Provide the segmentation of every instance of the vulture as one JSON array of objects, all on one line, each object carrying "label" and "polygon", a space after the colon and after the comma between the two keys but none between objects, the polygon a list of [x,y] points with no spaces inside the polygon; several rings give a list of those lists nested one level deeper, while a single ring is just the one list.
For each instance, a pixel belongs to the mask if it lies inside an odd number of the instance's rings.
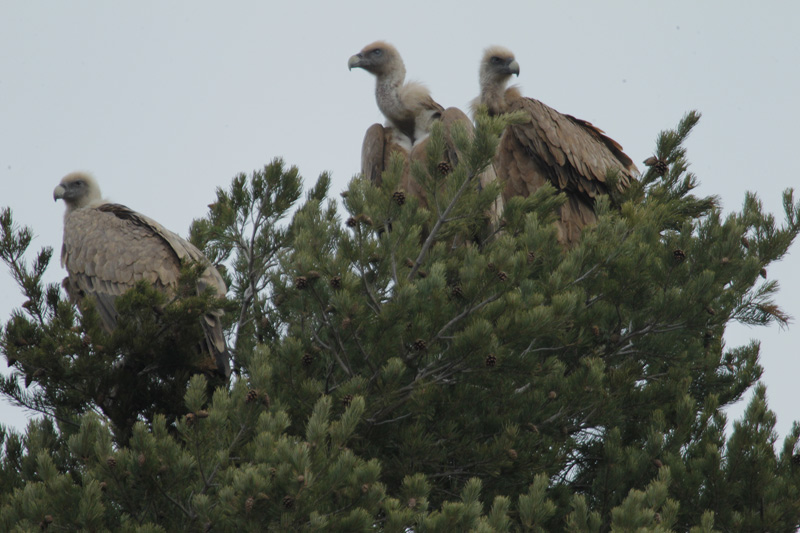
[{"label": "vulture", "polygon": [[[54,190],[54,200],[63,200],[66,205],[61,262],[69,274],[62,283],[69,297],[77,305],[87,298],[93,300],[105,330],[110,333],[116,326],[118,315],[114,300],[143,279],[160,291],[172,293],[177,287],[182,261],[192,261],[208,265],[196,283],[198,294],[210,287],[217,296],[222,297],[228,292],[224,280],[202,252],[189,242],[149,218],[122,205],[105,201],[94,178],[85,173],[77,172],[66,175]],[[230,358],[221,324],[222,310],[214,310],[200,318],[205,337],[198,348],[210,357],[209,367],[226,378],[230,376]]]},{"label": "vulture", "polygon": [[[411,175],[409,161],[426,162],[426,141],[434,122],[441,121],[443,125],[446,147],[443,170],[454,167],[458,162],[458,155],[450,134],[451,125],[459,121],[470,133],[473,129],[472,123],[464,112],[455,107],[445,108],[433,100],[428,89],[420,83],[405,80],[406,73],[404,63],[395,47],[383,41],[376,41],[349,58],[348,69],[361,68],[376,76],[376,98],[379,109],[386,119],[385,125],[373,124],[366,132],[362,146],[361,172],[372,183],[380,185],[382,172],[388,168],[392,153],[401,153],[406,162],[400,186],[408,193],[416,197],[422,206],[427,207],[427,199],[424,191]],[[496,178],[491,168],[479,176],[479,186],[483,186]],[[498,208],[495,204],[488,216],[496,221]]]},{"label": "vulture", "polygon": [[528,196],[546,183],[550,183],[568,199],[560,209],[558,223],[559,241],[566,245],[576,243],[583,228],[596,222],[594,207],[595,200],[599,195],[608,194],[609,188],[606,178],[608,171],[616,172],[618,177],[616,187],[621,191],[628,187],[638,174],[637,168],[618,143],[605,135],[603,131],[588,122],[559,112],[537,100],[522,96],[516,87],[506,87],[511,75],[519,75],[520,67],[513,54],[503,47],[495,46],[487,49],[481,61],[479,75],[481,93],[474,103],[485,106],[491,116],[521,111],[528,115],[523,123],[510,125],[503,132],[495,159],[495,170],[503,188],[502,198],[506,201],[513,196]]}]

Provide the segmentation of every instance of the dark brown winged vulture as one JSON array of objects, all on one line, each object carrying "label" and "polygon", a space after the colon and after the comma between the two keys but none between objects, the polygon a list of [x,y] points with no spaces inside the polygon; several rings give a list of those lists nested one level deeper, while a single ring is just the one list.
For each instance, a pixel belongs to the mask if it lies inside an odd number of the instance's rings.
[{"label": "dark brown winged vulture", "polygon": [[490,116],[523,110],[530,118],[523,123],[508,126],[502,135],[495,161],[495,169],[503,187],[504,201],[514,196],[528,196],[548,182],[567,196],[567,201],[560,210],[559,241],[570,245],[579,239],[582,228],[596,222],[594,207],[595,198],[609,191],[606,181],[607,170],[616,171],[618,176],[617,186],[620,191],[626,189],[638,173],[632,161],[622,150],[621,146],[589,122],[558,112],[540,101],[522,96],[516,87],[506,88],[511,75],[519,75],[519,65],[510,51],[495,45],[485,51],[480,67],[480,95],[475,103],[485,105]]},{"label": "dark brown winged vulture", "polygon": [[[176,290],[182,261],[191,261],[209,264],[197,282],[198,293],[210,286],[218,296],[225,296],[227,289],[223,279],[200,250],[190,243],[153,220],[124,206],[103,200],[97,182],[87,173],[75,172],[64,177],[54,191],[54,200],[62,199],[66,205],[61,261],[68,273],[63,285],[72,301],[78,304],[86,297],[93,300],[106,330],[110,332],[115,328],[118,317],[114,300],[141,280],[149,281],[157,290],[169,292]],[[205,336],[200,348],[214,360],[216,371],[227,378],[230,374],[229,356],[220,320],[223,311],[217,310],[204,315],[201,320]]]},{"label": "dark brown winged vulture", "polygon": [[[376,41],[349,58],[348,69],[361,68],[376,76],[376,98],[378,106],[386,119],[386,125],[373,124],[366,132],[362,146],[362,174],[373,183],[380,184],[382,172],[388,168],[391,154],[397,152],[404,156],[406,163],[400,186],[407,192],[417,197],[422,205],[427,207],[427,198],[421,186],[417,184],[411,175],[409,162],[413,160],[425,163],[427,141],[433,122],[442,121],[446,144],[445,167],[454,167],[458,161],[458,154],[450,136],[451,126],[457,122],[462,124],[470,134],[474,128],[467,115],[455,107],[445,108],[433,100],[428,89],[420,83],[405,80],[406,71],[403,61],[395,47],[383,41]],[[494,171],[490,168],[479,177],[479,185],[483,186],[495,179]],[[496,220],[499,208],[499,199],[489,214],[490,219]]]}]

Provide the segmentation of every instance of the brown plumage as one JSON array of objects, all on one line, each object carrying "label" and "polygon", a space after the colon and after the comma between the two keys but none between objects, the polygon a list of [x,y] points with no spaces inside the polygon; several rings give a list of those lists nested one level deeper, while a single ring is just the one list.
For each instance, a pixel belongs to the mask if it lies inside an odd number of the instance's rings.
[{"label": "brown plumage", "polygon": [[[415,82],[405,82],[405,66],[397,50],[391,45],[380,40],[365,47],[358,54],[351,56],[348,62],[348,68],[362,68],[376,76],[376,98],[379,108],[387,121],[385,125],[373,124],[366,132],[362,147],[361,173],[373,183],[380,185],[382,173],[388,168],[391,154],[396,152],[403,155],[405,164],[400,186],[403,190],[419,199],[421,205],[427,207],[427,198],[423,189],[414,179],[410,171],[410,161],[426,162],[428,136],[435,121],[442,121],[446,147],[442,168],[453,168],[458,162],[458,154],[451,136],[451,126],[458,122],[471,134],[474,128],[466,114],[454,106],[446,109],[433,100],[425,86]],[[493,169],[488,169],[479,178],[479,186],[483,186],[495,179]],[[499,208],[496,204],[489,215],[494,221],[497,217]]]},{"label": "brown plumage", "polygon": [[[69,273],[63,284],[71,300],[78,304],[85,298],[92,299],[107,331],[111,332],[116,326],[118,316],[114,300],[143,279],[161,291],[170,292],[176,290],[182,261],[191,261],[209,264],[197,282],[198,294],[210,286],[220,298],[228,292],[223,279],[200,250],[190,243],[153,220],[122,205],[107,202],[102,199],[99,187],[92,177],[84,173],[78,172],[65,176],[54,191],[54,200],[63,199],[66,205],[61,263]],[[205,336],[201,349],[213,358],[218,372],[228,377],[230,373],[229,355],[220,321],[223,311],[217,310],[204,315],[201,320]]]},{"label": "brown plumage", "polygon": [[480,67],[480,79],[481,93],[476,103],[487,106],[490,115],[523,111],[530,117],[525,123],[508,126],[502,135],[495,161],[495,170],[504,187],[503,197],[505,201],[516,195],[527,196],[548,182],[567,196],[567,201],[560,210],[559,241],[569,244],[578,241],[582,228],[597,222],[594,208],[595,198],[609,192],[606,176],[609,170],[618,173],[618,190],[626,189],[638,173],[632,161],[622,150],[621,146],[590,123],[558,112],[538,100],[522,97],[518,89],[506,86],[512,74],[519,75],[519,65],[510,51],[501,47],[491,47],[485,51]]},{"label": "brown plumage", "polygon": [[411,81],[405,82],[405,67],[402,59],[394,46],[382,41],[378,41],[365,47],[358,53],[350,57],[348,63],[349,69],[361,68],[376,76],[376,99],[379,108],[387,120],[387,125],[396,130],[398,134],[395,138],[398,143],[408,142],[408,149],[427,136],[433,121],[439,118],[445,109],[432,99],[428,90],[424,85]]}]

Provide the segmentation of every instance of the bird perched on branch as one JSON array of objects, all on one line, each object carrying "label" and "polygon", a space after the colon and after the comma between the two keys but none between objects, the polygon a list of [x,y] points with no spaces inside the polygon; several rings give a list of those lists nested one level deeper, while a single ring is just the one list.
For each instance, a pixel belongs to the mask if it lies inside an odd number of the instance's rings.
[{"label": "bird perched on branch", "polygon": [[[71,300],[78,305],[87,297],[93,301],[105,328],[109,333],[115,329],[119,315],[115,303],[116,299],[143,279],[161,292],[174,293],[177,288],[182,262],[195,262],[207,265],[197,281],[198,295],[210,286],[216,296],[223,297],[228,290],[221,276],[200,250],[190,243],[153,220],[122,205],[105,201],[95,180],[87,173],[75,172],[64,177],[54,191],[54,200],[64,200],[66,205],[61,262],[69,273],[62,283]],[[227,378],[230,374],[229,356],[221,324],[222,310],[213,310],[200,318],[204,334],[200,349],[210,357],[215,371]]]},{"label": "bird perched on branch", "polygon": [[[433,100],[428,89],[420,83],[405,80],[406,72],[404,62],[395,47],[383,41],[376,41],[349,58],[348,69],[361,68],[376,76],[376,98],[378,106],[386,119],[385,125],[374,124],[366,132],[362,146],[362,174],[373,183],[380,186],[382,173],[388,168],[392,153],[400,153],[406,161],[400,186],[407,192],[419,199],[421,205],[427,207],[428,199],[424,190],[414,179],[410,171],[410,161],[425,162],[427,142],[433,124],[440,120],[443,126],[446,147],[440,167],[444,173],[456,166],[460,157],[451,136],[451,129],[454,123],[461,123],[470,135],[473,130],[472,123],[464,112],[455,107],[445,108]],[[478,177],[478,186],[483,186],[496,178],[490,167]],[[496,219],[497,207],[493,206],[489,218]]]},{"label": "bird perched on branch", "polygon": [[480,64],[479,76],[481,93],[474,103],[486,106],[490,115],[494,115],[522,111],[529,117],[522,123],[507,126],[502,135],[495,160],[495,170],[502,185],[504,201],[515,196],[528,196],[547,182],[568,197],[566,203],[560,208],[558,225],[560,242],[571,245],[577,241],[583,228],[596,222],[594,204],[597,197],[609,192],[608,171],[616,173],[616,187],[622,192],[639,173],[631,159],[622,150],[621,146],[589,122],[559,112],[537,100],[522,96],[516,87],[506,88],[511,75],[519,75],[520,67],[513,54],[506,48],[494,46],[486,50]]}]

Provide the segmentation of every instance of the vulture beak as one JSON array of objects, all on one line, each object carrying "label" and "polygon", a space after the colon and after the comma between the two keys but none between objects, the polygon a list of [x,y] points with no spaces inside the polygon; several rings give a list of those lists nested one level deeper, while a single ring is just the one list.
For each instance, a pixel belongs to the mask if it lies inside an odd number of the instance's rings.
[{"label": "vulture beak", "polygon": [[348,69],[352,71],[352,68],[358,68],[362,65],[360,63],[363,57],[360,53],[350,57],[348,61]]},{"label": "vulture beak", "polygon": [[508,65],[507,67],[510,74],[514,74],[518,76],[520,72],[520,68],[519,64],[516,60],[512,60]]},{"label": "vulture beak", "polygon": [[54,189],[53,194],[54,201],[56,201],[60,199],[63,199],[66,192],[66,190],[64,186],[60,184]]}]

